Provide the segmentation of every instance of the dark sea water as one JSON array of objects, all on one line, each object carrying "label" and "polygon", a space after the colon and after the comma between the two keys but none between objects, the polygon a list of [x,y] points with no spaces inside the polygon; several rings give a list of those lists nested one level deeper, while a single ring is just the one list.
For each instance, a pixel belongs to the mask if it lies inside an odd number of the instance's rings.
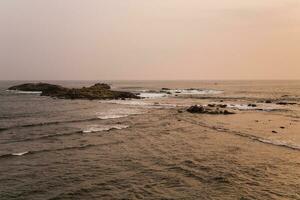
[{"label": "dark sea water", "polygon": [[[224,135],[209,134],[208,128],[199,128],[195,125],[173,117],[177,113],[172,106],[175,101],[167,98],[136,101],[120,101],[114,102],[79,100],[65,100],[42,97],[37,94],[23,94],[6,91],[8,87],[22,82],[2,81],[0,85],[0,200],[23,199],[33,200],[56,199],[300,199],[300,151],[274,147],[237,138],[231,135]],[[139,91],[157,89],[162,87],[179,88],[204,88],[225,91],[222,97],[227,94],[234,98],[260,98],[290,95],[293,100],[297,100],[300,92],[300,81],[264,82],[225,82],[209,81],[205,82],[177,81],[144,82],[112,81],[111,83],[114,89]],[[95,83],[91,81],[61,81],[56,83],[71,87],[87,86]],[[254,159],[250,159],[256,152],[260,154]],[[293,111],[293,116],[297,120],[298,113]],[[187,103],[183,97],[182,104]]]}]

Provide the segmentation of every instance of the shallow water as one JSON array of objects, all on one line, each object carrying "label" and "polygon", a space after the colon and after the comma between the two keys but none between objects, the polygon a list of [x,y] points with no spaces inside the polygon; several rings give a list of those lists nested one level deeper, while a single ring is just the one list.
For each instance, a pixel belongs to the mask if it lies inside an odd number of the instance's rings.
[{"label": "shallow water", "polygon": [[[196,88],[203,90],[225,91],[221,93],[206,94],[181,94],[164,97],[138,100],[111,101],[65,100],[42,97],[37,94],[25,94],[6,92],[6,88],[19,82],[0,82],[0,199],[152,199],[300,199],[300,148],[299,124],[300,122],[299,105],[287,106],[279,106],[275,104],[257,103],[266,99],[279,99],[300,103],[300,82],[293,81],[141,81],[109,81],[115,89],[137,91],[160,90],[163,86],[174,90]],[[231,116],[215,116],[193,115],[185,112],[181,113],[177,112],[192,104],[206,104],[211,102],[232,105],[238,114]],[[71,87],[90,85],[94,82],[52,82]],[[248,109],[248,103],[256,103],[262,110]],[[279,134],[271,133],[275,129]]]}]

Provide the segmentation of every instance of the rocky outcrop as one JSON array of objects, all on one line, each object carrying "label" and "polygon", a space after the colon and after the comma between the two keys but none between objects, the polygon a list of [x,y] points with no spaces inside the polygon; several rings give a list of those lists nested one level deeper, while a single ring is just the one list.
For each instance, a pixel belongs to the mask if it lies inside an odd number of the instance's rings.
[{"label": "rocky outcrop", "polygon": [[190,107],[186,110],[191,113],[203,114],[207,114],[224,115],[235,114],[235,113],[230,111],[221,109],[218,107],[213,108],[210,106],[203,106],[199,105],[195,105]]},{"label": "rocky outcrop", "polygon": [[133,98],[138,99],[139,97],[137,95],[130,92],[119,91],[115,91],[111,90],[110,86],[106,84],[102,83],[98,83],[90,87],[76,88],[67,88],[57,85],[50,84],[46,83],[26,83],[28,84],[23,84],[15,86],[8,88],[8,90],[29,91],[41,91],[41,96],[47,96],[65,99],[87,99],[91,100],[102,99],[100,100],[109,99],[122,99]]}]

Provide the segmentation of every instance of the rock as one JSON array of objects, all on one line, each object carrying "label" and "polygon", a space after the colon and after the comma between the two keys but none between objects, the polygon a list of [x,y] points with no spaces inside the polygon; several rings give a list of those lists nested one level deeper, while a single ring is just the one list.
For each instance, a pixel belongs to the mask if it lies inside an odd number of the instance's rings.
[{"label": "rock", "polygon": [[225,108],[228,106],[225,104],[208,104],[208,107],[216,107],[221,108]]},{"label": "rock", "polygon": [[193,113],[205,113],[205,108],[203,106],[199,105],[195,105],[190,107],[187,109],[188,112]]},{"label": "rock", "polygon": [[9,90],[32,91],[42,91],[41,96],[49,96],[54,98],[73,99],[87,99],[91,100],[100,99],[102,100],[107,99],[122,99],[133,98],[137,99],[141,98],[131,92],[115,91],[111,90],[109,85],[102,83],[98,83],[90,87],[76,88],[66,88],[58,85],[54,85],[46,83],[26,83],[28,84],[24,84],[15,86],[8,88]]},{"label": "rock", "polygon": [[223,113],[224,115],[235,114],[234,112],[231,112],[227,110],[224,110]]},{"label": "rock", "polygon": [[206,107],[199,105],[195,105],[190,107],[186,110],[191,113],[205,114],[220,115],[220,114],[225,115],[234,114],[236,113],[226,110],[222,110],[217,107],[218,108],[213,109],[212,110],[210,106]]},{"label": "rock", "polygon": [[225,104],[220,104],[219,107],[222,108],[226,108],[228,106]]},{"label": "rock", "polygon": [[248,104],[248,107],[257,107],[257,105],[255,104]]},{"label": "rock", "polygon": [[50,91],[53,90],[63,90],[64,88],[62,86],[56,85],[45,83],[25,83],[27,84],[23,84],[15,86],[9,87],[8,90],[12,90],[27,91],[40,91],[40,92],[48,90]]},{"label": "rock", "polygon": [[161,90],[170,90],[170,88],[161,88]]},{"label": "rock", "polygon": [[266,100],[265,103],[272,103],[272,101],[270,100]]},{"label": "rock", "polygon": [[275,104],[280,105],[294,105],[298,103],[286,102],[278,102]]},{"label": "rock", "polygon": [[215,104],[208,104],[209,107],[215,107],[217,105]]},{"label": "rock", "polygon": [[279,127],[282,129],[285,129],[285,127],[283,126]]},{"label": "rock", "polygon": [[273,130],[272,133],[276,133],[278,132]]}]

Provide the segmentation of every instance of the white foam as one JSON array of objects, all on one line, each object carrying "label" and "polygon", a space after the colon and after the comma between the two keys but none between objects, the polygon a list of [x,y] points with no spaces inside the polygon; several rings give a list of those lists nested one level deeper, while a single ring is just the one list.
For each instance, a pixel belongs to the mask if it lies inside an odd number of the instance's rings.
[{"label": "white foam", "polygon": [[41,91],[27,91],[13,90],[5,90],[8,92],[19,94],[40,94],[43,92]]},{"label": "white foam", "polygon": [[[100,101],[100,103],[105,103],[118,104],[125,105],[136,106],[146,108],[168,108],[181,107],[185,107],[186,105],[171,104],[155,102],[146,102],[143,100],[113,100],[109,101]],[[141,112],[139,112],[135,114],[141,114]]]},{"label": "white foam", "polygon": [[147,92],[143,92],[138,95],[138,96],[142,98],[161,98],[169,96],[165,93],[153,93]]},{"label": "white foam", "polygon": [[221,94],[225,91],[218,90],[206,89],[177,89],[173,90],[166,90],[169,92],[173,94],[177,94],[192,95],[208,95],[217,94]]},{"label": "white foam", "polygon": [[103,120],[106,119],[112,119],[123,118],[128,116],[130,116],[125,114],[121,115],[108,114],[106,115],[101,115],[96,118],[103,119]]},{"label": "white foam", "polygon": [[247,106],[249,105],[243,104],[228,104],[227,107],[230,108],[235,108],[241,110],[252,110],[259,109],[257,107]]},{"label": "white foam", "polygon": [[26,151],[25,152],[13,153],[10,155],[17,156],[21,156],[26,154],[30,152]]},{"label": "white foam", "polygon": [[277,146],[281,146],[290,148],[300,150],[300,145],[285,141],[274,140],[264,139],[257,139],[260,141],[264,143],[276,145]]},{"label": "white foam", "polygon": [[101,103],[108,103],[115,104],[126,105],[141,106],[147,106],[152,104],[150,103],[139,100],[106,100],[104,101],[98,101]]},{"label": "white foam", "polygon": [[96,113],[98,118],[101,119],[113,119],[126,117],[130,115],[142,114],[140,113],[143,113],[139,110],[131,108],[118,108],[116,109],[112,109],[105,112],[100,112]]},{"label": "white foam", "polygon": [[109,126],[105,125],[91,125],[89,126],[81,132],[86,133],[90,133],[97,132],[108,131],[114,129],[120,130],[123,129],[130,127],[127,125],[113,125]]},{"label": "white foam", "polygon": [[235,108],[241,110],[258,110],[258,109],[266,111],[270,111],[278,109],[280,109],[283,107],[279,105],[262,104],[256,104],[256,107],[250,106],[247,104],[227,104],[227,107],[230,108]]}]

